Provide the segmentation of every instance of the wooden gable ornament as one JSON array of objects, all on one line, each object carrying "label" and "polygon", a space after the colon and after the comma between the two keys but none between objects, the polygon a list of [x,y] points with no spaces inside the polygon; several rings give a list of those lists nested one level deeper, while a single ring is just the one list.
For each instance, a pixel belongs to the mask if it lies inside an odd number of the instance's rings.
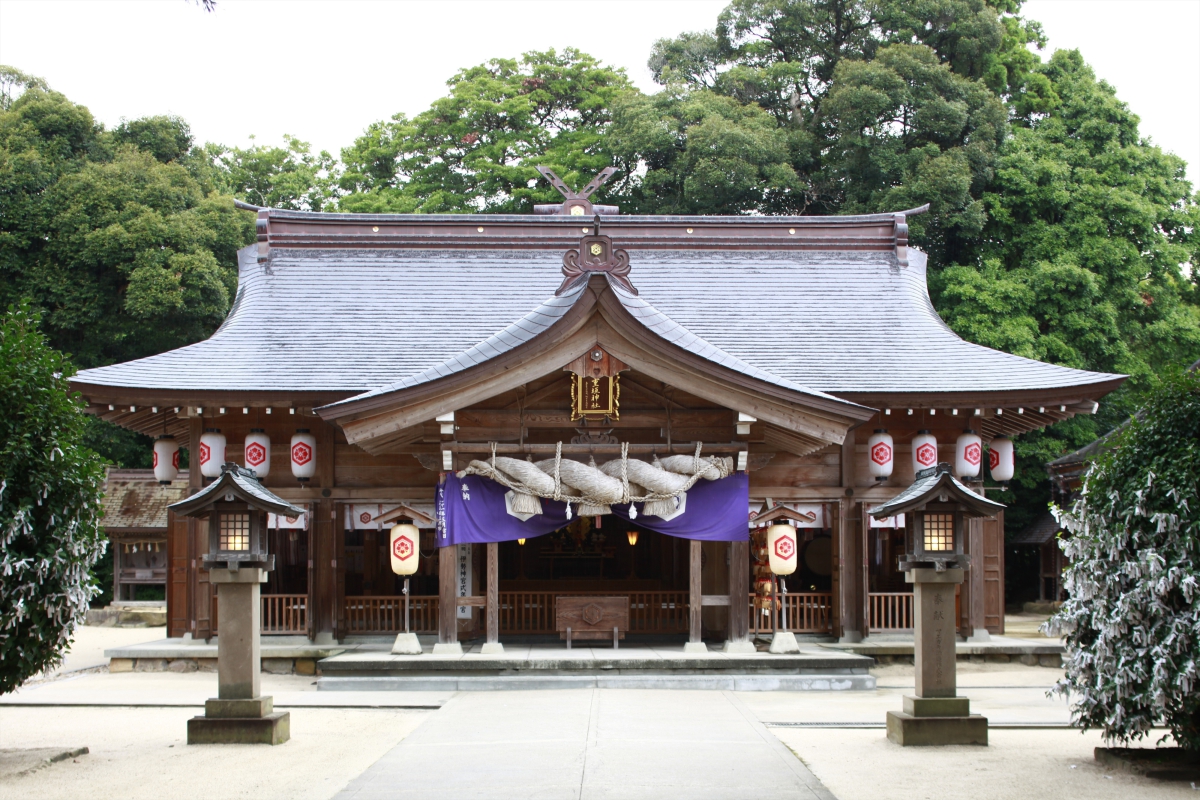
[{"label": "wooden gable ornament", "polygon": [[600,234],[601,216],[594,215],[592,233],[582,237],[578,248],[567,250],[563,257],[563,268],[564,280],[554,295],[559,296],[575,290],[587,282],[591,274],[604,274],[612,284],[635,296],[639,293],[629,280],[630,265],[627,251],[613,248],[611,237]]},{"label": "wooden gable ornament", "polygon": [[629,366],[596,344],[584,354],[567,365],[564,370],[572,373],[571,379],[572,421],[590,418],[606,418],[619,419],[619,403],[620,395],[619,372],[629,369]]}]

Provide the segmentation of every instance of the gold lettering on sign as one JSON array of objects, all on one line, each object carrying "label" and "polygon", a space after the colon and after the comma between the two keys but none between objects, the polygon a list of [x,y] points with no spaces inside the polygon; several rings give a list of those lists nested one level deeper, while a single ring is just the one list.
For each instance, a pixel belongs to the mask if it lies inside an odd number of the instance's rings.
[{"label": "gold lettering on sign", "polygon": [[593,417],[607,417],[619,420],[619,398],[620,392],[619,375],[609,376],[591,377],[573,374],[571,380],[572,421]]}]

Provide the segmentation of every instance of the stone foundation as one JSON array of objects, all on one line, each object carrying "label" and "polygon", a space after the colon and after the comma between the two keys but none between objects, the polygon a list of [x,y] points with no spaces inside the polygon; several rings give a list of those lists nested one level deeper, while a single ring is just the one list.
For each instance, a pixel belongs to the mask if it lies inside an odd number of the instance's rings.
[{"label": "stone foundation", "polygon": [[[110,658],[109,673],[134,672],[159,672],[168,671],[181,673],[194,672],[217,672],[217,658],[181,658],[177,659],[155,658]],[[289,675],[317,675],[316,658],[265,658],[260,659],[260,671],[268,674]]]}]

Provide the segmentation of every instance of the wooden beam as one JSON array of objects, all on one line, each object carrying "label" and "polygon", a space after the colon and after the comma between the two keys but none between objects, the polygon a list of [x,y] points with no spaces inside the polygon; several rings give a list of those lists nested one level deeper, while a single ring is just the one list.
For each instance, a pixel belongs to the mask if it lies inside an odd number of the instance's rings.
[{"label": "wooden beam", "polygon": [[748,608],[749,582],[749,541],[736,541],[730,543],[730,561],[729,584],[730,609],[728,616],[728,640],[732,642],[749,641],[749,613]]},{"label": "wooden beam", "polygon": [[456,564],[457,558],[456,545],[438,547],[439,571],[439,643],[447,644],[457,642]]},{"label": "wooden beam", "polygon": [[702,603],[701,577],[702,573],[702,542],[698,540],[690,540],[689,595],[689,643],[701,643]]},{"label": "wooden beam", "polygon": [[486,641],[493,644],[498,642],[498,543],[492,542],[486,544],[486,556],[487,560],[486,569]]}]

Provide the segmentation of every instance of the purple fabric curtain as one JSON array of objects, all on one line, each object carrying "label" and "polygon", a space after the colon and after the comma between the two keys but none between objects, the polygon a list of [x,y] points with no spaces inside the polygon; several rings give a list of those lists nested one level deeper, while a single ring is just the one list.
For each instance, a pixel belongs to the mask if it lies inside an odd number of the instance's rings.
[{"label": "purple fabric curtain", "polygon": [[[509,514],[505,496],[509,490],[492,480],[473,475],[460,479],[451,472],[437,490],[437,546],[508,541],[524,538],[535,538],[568,525],[565,503],[541,499],[543,513],[523,520]],[[747,541],[749,537],[749,520],[748,474],[736,473],[718,481],[700,480],[682,499],[682,512],[670,519],[640,514],[631,522],[641,528],[683,538],[711,541]],[[629,520],[629,505],[611,507],[615,516]],[[572,513],[576,514],[579,506],[572,504]]]}]

